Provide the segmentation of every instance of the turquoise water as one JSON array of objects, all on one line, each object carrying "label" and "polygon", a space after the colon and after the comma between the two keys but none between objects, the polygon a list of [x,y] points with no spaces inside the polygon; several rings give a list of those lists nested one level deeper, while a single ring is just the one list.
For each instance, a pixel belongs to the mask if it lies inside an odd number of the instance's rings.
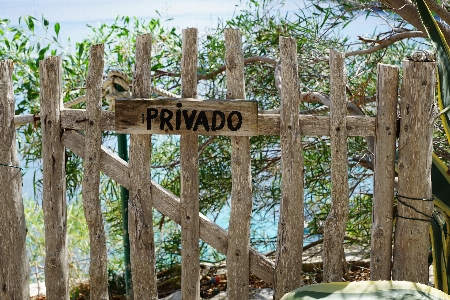
[{"label": "turquoise water", "polygon": [[[269,218],[261,214],[256,214],[252,215],[251,224],[251,239],[250,243],[255,247],[255,249],[262,253],[266,253],[275,250],[276,244],[278,225],[278,206],[275,206],[273,215]],[[216,221],[216,223],[227,231],[230,217],[230,206],[229,204],[222,208]],[[303,246],[305,246],[320,239],[322,235],[310,235],[309,228],[304,228],[304,235]],[[213,219],[211,215],[207,215],[208,219]]]}]

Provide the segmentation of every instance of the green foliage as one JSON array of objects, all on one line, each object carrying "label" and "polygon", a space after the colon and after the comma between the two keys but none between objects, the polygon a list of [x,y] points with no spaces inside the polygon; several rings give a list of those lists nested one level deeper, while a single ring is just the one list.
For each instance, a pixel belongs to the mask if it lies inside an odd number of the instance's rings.
[{"label": "green foliage", "polygon": [[[67,227],[69,239],[68,240],[68,251],[69,277],[74,281],[86,278],[88,274],[89,264],[89,247],[88,230],[82,208],[81,199],[80,199],[69,204],[67,208]],[[40,281],[44,281],[45,238],[44,227],[44,221],[42,207],[36,202],[31,199],[24,199],[24,206],[28,232],[26,241],[31,270],[32,270],[31,277],[32,282]]]}]

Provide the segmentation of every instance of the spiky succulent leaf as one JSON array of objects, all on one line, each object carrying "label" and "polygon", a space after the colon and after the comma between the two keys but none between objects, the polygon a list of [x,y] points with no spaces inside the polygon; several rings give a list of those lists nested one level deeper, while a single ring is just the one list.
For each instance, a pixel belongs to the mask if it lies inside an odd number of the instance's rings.
[{"label": "spiky succulent leaf", "polygon": [[[417,0],[417,6],[423,24],[428,34],[434,45],[437,59],[438,83],[438,103],[441,111],[450,106],[450,48],[432,13],[424,0]],[[447,112],[441,115],[447,137],[450,143],[450,110],[447,110]]]}]

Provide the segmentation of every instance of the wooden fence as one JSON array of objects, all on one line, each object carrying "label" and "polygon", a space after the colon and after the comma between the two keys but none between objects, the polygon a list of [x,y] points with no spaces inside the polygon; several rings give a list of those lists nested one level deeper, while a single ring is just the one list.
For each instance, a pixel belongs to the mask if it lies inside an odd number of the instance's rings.
[{"label": "wooden fence", "polygon": [[[280,38],[281,79],[281,109],[279,114],[259,112],[255,118],[254,130],[240,136],[240,130],[202,132],[211,135],[230,135],[232,148],[232,186],[230,223],[228,233],[199,212],[198,163],[198,132],[187,131],[181,135],[180,147],[181,163],[181,197],[176,197],[150,178],[150,135],[131,132],[129,164],[101,145],[101,130],[115,131],[119,112],[101,110],[102,97],[103,45],[96,45],[91,48],[86,90],[86,109],[64,109],[63,104],[62,57],[48,57],[40,62],[40,85],[43,174],[43,202],[46,247],[45,272],[47,299],[68,299],[67,233],[65,179],[65,147],[84,159],[83,204],[90,235],[90,275],[91,299],[107,299],[107,253],[99,195],[100,170],[130,191],[128,212],[134,299],[157,299],[152,213],[153,207],[180,225],[182,234],[182,299],[199,299],[199,238],[227,256],[227,279],[229,299],[248,299],[249,272],[274,286],[276,300],[301,285],[304,203],[302,136],[330,136],[332,204],[324,229],[323,281],[342,281],[342,250],[349,205],[347,136],[375,137],[374,166],[375,171],[371,263],[371,279],[392,279],[428,283],[428,223],[412,219],[422,216],[410,208],[398,203],[399,218],[397,222],[392,268],[392,227],[393,213],[399,71],[397,67],[379,64],[378,69],[377,116],[347,116],[345,54],[330,50],[330,97],[332,102],[329,116],[299,115],[300,98],[296,41],[290,38]],[[33,116],[14,116],[14,98],[12,90],[12,61],[0,61],[0,241],[0,299],[28,299],[28,268],[25,247],[26,232],[21,194],[21,178],[16,155],[14,125],[33,121]],[[400,108],[401,118],[398,165],[398,193],[408,197],[431,198],[430,177],[435,84],[435,63],[404,61]],[[250,135],[279,135],[282,155],[282,189],[275,263],[249,246],[252,205]],[[229,29],[225,31],[227,106],[245,102],[243,50],[239,31]],[[183,34],[181,70],[181,99],[172,99],[165,102],[181,105],[197,98],[197,29],[184,29]],[[132,86],[133,99],[141,98],[152,104],[150,68],[151,35],[141,35],[136,40],[136,65]],[[432,203],[404,200],[407,204],[427,213],[431,213]],[[142,114],[142,123],[156,117],[147,109],[148,115]],[[161,114],[161,127],[169,118]],[[411,243],[425,246],[410,248]]]}]

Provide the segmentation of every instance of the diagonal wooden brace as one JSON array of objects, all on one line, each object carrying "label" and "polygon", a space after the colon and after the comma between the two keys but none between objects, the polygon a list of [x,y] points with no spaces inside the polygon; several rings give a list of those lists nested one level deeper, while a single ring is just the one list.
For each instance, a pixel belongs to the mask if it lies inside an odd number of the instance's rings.
[{"label": "diagonal wooden brace", "polygon": [[[100,154],[101,166],[101,170],[107,175],[125,188],[129,188],[130,182],[128,163],[121,159],[102,145]],[[156,182],[152,181],[152,193],[154,208],[171,219],[178,224],[180,224],[180,199],[165,189]],[[226,255],[228,244],[228,237],[226,231],[199,212],[200,224],[200,238],[221,253]],[[267,283],[273,284],[274,267],[274,263],[269,259],[251,247],[249,251],[250,259],[250,271],[258,277]],[[80,132],[73,130],[65,130],[62,139],[64,146],[82,158],[84,158],[84,153],[85,141],[84,137]]]}]

